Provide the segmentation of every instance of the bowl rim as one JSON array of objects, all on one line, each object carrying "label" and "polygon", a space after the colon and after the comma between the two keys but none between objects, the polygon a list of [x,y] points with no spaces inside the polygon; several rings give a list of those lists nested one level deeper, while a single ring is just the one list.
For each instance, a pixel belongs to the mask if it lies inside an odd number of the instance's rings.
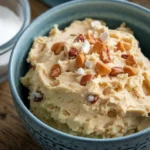
[{"label": "bowl rim", "polygon": [[23,15],[24,17],[21,28],[20,29],[16,35],[8,41],[0,46],[0,55],[3,55],[4,54],[13,48],[15,44],[23,32],[24,29],[29,25],[31,17],[30,7],[29,5],[29,1],[27,0],[24,1],[20,0],[18,2],[21,6],[23,11]]},{"label": "bowl rim", "polygon": [[[19,39],[14,48],[11,54],[10,62],[9,63],[9,81],[11,92],[13,96],[13,101],[17,103],[24,113],[32,120],[42,128],[44,128],[46,131],[51,132],[60,136],[74,140],[89,142],[110,142],[127,141],[127,140],[136,138],[148,133],[150,133],[150,128],[145,129],[139,132],[129,135],[121,137],[109,138],[102,139],[98,138],[93,138],[78,136],[72,135],[61,131],[49,126],[43,122],[31,113],[29,109],[25,106],[20,97],[17,91],[14,78],[13,73],[12,73],[15,68],[14,66],[13,68],[13,62],[15,58],[14,55],[14,51],[19,48],[17,48],[18,42],[19,44],[20,39]],[[50,9],[46,11],[35,19],[26,29],[21,36],[22,38],[27,29],[39,20],[39,18],[45,17],[44,16],[48,13],[49,13],[57,11],[57,9],[60,9],[69,6],[74,5],[78,3],[95,2],[100,2],[98,3],[105,2],[112,2],[112,0],[101,0],[102,1],[96,0],[75,0],[77,1],[73,1],[62,4]],[[143,11],[147,13],[150,13],[150,10],[144,7],[134,3],[126,1],[114,0],[113,0],[115,3],[126,4],[124,5],[129,5],[132,7],[138,8]]]}]

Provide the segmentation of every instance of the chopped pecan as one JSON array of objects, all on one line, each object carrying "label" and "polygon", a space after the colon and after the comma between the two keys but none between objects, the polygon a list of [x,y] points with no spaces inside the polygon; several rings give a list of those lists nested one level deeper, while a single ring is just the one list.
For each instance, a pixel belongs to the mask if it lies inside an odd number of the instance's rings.
[{"label": "chopped pecan", "polygon": [[60,75],[61,73],[61,69],[59,64],[54,64],[52,68],[51,67],[50,76],[54,79]]},{"label": "chopped pecan", "polygon": [[84,42],[85,39],[83,35],[81,34],[80,34],[76,37],[75,42],[77,41],[78,43],[79,41]]},{"label": "chopped pecan", "polygon": [[137,67],[138,65],[136,61],[133,56],[134,55],[129,55],[129,56],[126,60],[127,65]]},{"label": "chopped pecan", "polygon": [[39,91],[33,91],[31,94],[32,101],[33,99],[35,102],[39,102],[43,100],[43,94]]},{"label": "chopped pecan", "polygon": [[89,33],[88,32],[85,36],[87,40],[88,40],[90,44],[94,44],[96,42],[96,38],[95,40],[94,36]]},{"label": "chopped pecan", "polygon": [[78,50],[75,48],[71,48],[69,52],[69,59],[73,59],[76,58],[78,54]]},{"label": "chopped pecan", "polygon": [[118,50],[121,50],[123,52],[130,49],[131,47],[132,46],[128,43],[121,41],[119,41],[117,45]]},{"label": "chopped pecan", "polygon": [[54,43],[51,48],[52,52],[53,51],[55,55],[59,55],[64,49],[64,42],[56,42],[58,43]]},{"label": "chopped pecan", "polygon": [[87,99],[91,104],[94,104],[99,98],[99,96],[97,95],[89,95],[88,94]]},{"label": "chopped pecan", "polygon": [[99,62],[97,62],[95,66],[95,72],[98,74],[103,75],[101,76],[107,75],[111,72],[111,68],[110,68],[104,64]]},{"label": "chopped pecan", "polygon": [[108,50],[104,50],[103,51],[102,50],[100,54],[100,58],[104,63],[108,63],[111,62],[111,61]]},{"label": "chopped pecan", "polygon": [[124,72],[124,73],[128,73],[129,78],[131,76],[133,76],[137,74],[137,70],[134,68],[130,66],[126,66],[123,68]]},{"label": "chopped pecan", "polygon": [[78,68],[83,68],[86,60],[85,55],[84,53],[79,53],[76,58],[76,62],[75,60],[76,66]]},{"label": "chopped pecan", "polygon": [[85,75],[81,78],[80,83],[81,85],[86,86],[88,82],[92,79],[92,75],[90,74],[86,74],[88,75]]},{"label": "chopped pecan", "polygon": [[126,59],[130,56],[127,54],[122,54],[121,57],[124,59]]},{"label": "chopped pecan", "polygon": [[124,72],[123,68],[121,67],[113,67],[111,71],[110,76],[117,76],[119,74],[123,74]]},{"label": "chopped pecan", "polygon": [[100,54],[101,52],[106,50],[107,52],[107,47],[102,43],[103,42],[97,41],[94,45],[91,51],[92,52],[94,52]]}]

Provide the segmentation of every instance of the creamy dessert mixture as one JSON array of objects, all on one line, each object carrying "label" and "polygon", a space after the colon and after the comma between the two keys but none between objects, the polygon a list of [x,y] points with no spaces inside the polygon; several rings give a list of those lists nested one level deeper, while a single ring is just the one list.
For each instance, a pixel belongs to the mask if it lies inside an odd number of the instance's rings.
[{"label": "creamy dessert mixture", "polygon": [[31,66],[27,74],[21,78],[21,83],[29,89],[30,109],[32,113],[44,122],[53,127],[68,133],[81,136],[105,138],[109,138],[128,135],[142,130],[150,126],[150,121],[149,117],[150,113],[150,62],[141,52],[138,41],[135,38],[132,31],[123,24],[118,28],[114,30],[109,29],[103,21],[88,19],[81,21],[75,21],[68,27],[63,30],[59,30],[57,25],[50,31],[49,36],[45,36],[36,38],[30,51],[28,56],[27,61]]}]

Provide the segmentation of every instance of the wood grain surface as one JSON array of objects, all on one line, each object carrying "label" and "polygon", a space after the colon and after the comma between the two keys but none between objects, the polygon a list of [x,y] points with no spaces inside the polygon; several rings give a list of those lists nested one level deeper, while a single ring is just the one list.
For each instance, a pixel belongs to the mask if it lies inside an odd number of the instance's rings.
[{"label": "wood grain surface", "polygon": [[130,0],[130,1],[144,6],[148,8],[150,8],[150,0]]},{"label": "wood grain surface", "polygon": [[[24,127],[16,112],[10,92],[8,81],[6,81],[6,82],[0,85],[0,150],[41,150],[41,149],[32,139],[29,135],[24,128]],[[32,20],[38,16],[43,12],[46,11],[49,7],[41,3],[40,1],[36,0],[29,0],[31,8],[31,12]],[[142,4],[150,8],[150,0],[130,0],[141,4]]]}]

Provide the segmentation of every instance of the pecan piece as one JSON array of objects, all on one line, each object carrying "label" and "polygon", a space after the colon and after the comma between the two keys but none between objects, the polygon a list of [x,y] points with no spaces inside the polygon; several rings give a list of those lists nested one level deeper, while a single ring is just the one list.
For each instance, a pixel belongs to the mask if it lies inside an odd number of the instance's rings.
[{"label": "pecan piece", "polygon": [[94,52],[100,54],[101,52],[106,50],[107,52],[107,47],[102,43],[103,42],[97,41],[94,45],[91,51],[92,52]]},{"label": "pecan piece", "polygon": [[121,67],[113,67],[111,71],[110,76],[117,76],[119,74],[123,74],[124,72],[123,68]]},{"label": "pecan piece", "polygon": [[134,55],[129,55],[129,56],[126,60],[127,65],[137,67],[138,65],[136,61],[133,56]]},{"label": "pecan piece", "polygon": [[124,73],[128,73],[129,78],[131,76],[133,76],[137,74],[137,70],[136,69],[131,67],[132,66],[126,66],[124,68],[123,67]]},{"label": "pecan piece", "polygon": [[79,53],[77,56],[75,61],[77,69],[78,68],[83,68],[85,63],[86,58],[85,57],[84,53]]},{"label": "pecan piece", "polygon": [[61,69],[59,64],[54,64],[52,68],[51,67],[50,76],[54,79],[60,75],[61,73]]},{"label": "pecan piece", "polygon": [[91,102],[89,103],[93,104],[99,99],[98,95],[88,95],[87,98],[88,102]]},{"label": "pecan piece", "polygon": [[88,32],[85,36],[87,40],[88,40],[90,44],[94,44],[96,42],[96,38],[95,40],[94,36],[89,33]]},{"label": "pecan piece", "polygon": [[111,68],[110,68],[104,64],[99,62],[97,62],[95,66],[95,72],[98,74],[103,75],[101,76],[107,75],[111,72]]},{"label": "pecan piece", "polygon": [[127,54],[122,54],[121,57],[124,59],[126,59],[130,56]]},{"label": "pecan piece", "polygon": [[81,85],[86,86],[88,82],[92,79],[92,75],[90,74],[86,74],[88,75],[85,75],[81,78],[80,83]]},{"label": "pecan piece", "polygon": [[110,56],[109,55],[108,50],[105,50],[101,51],[100,55],[100,59],[105,63],[107,63],[111,62]]},{"label": "pecan piece", "polygon": [[76,58],[78,54],[78,50],[75,48],[71,48],[69,52],[69,59],[75,59]]},{"label": "pecan piece", "polygon": [[39,102],[43,100],[43,94],[39,91],[33,91],[31,94],[31,99],[35,101],[35,102]]},{"label": "pecan piece", "polygon": [[77,42],[75,41],[80,42],[78,41],[84,42],[85,39],[83,35],[81,34],[79,34],[74,41]]},{"label": "pecan piece", "polygon": [[59,55],[64,49],[64,42],[56,42],[58,43],[54,43],[51,48],[52,52],[53,51],[55,55]]}]

